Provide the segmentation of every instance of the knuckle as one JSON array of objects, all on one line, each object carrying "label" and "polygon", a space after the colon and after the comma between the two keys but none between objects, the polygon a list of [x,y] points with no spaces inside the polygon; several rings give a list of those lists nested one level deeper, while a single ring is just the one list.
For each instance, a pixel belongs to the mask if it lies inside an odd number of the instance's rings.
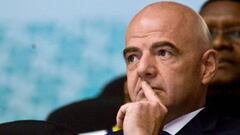
[{"label": "knuckle", "polygon": [[134,109],[142,109],[147,107],[148,105],[149,104],[145,101],[139,101],[141,102],[136,102],[133,106]]}]

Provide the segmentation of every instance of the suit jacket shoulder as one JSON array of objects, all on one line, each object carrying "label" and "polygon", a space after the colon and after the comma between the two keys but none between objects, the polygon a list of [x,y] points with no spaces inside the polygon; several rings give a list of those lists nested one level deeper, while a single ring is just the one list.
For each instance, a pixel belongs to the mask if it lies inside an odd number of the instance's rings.
[{"label": "suit jacket shoulder", "polygon": [[220,135],[239,135],[240,133],[240,118],[224,113],[222,113],[211,108],[205,108],[179,131],[176,135]]},{"label": "suit jacket shoulder", "polygon": [[[210,108],[205,108],[179,131],[176,135],[240,135],[240,117],[233,116],[225,113],[222,113]],[[113,132],[109,131],[107,135],[123,135],[123,131]]]}]

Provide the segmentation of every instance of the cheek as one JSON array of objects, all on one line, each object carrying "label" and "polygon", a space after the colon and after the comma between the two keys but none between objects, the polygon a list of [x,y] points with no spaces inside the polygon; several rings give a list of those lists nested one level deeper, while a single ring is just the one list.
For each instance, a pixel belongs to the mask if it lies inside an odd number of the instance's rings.
[{"label": "cheek", "polygon": [[162,81],[161,82],[162,87],[165,89],[167,96],[168,99],[174,99],[175,95],[178,95],[181,88],[181,86],[183,83],[183,81],[181,73],[179,73],[178,74],[177,69],[173,68],[167,68],[169,69],[162,70],[161,77]]},{"label": "cheek", "polygon": [[165,72],[163,77],[164,77],[165,82],[165,86],[168,91],[169,95],[169,96],[173,96],[177,95],[178,96],[183,95],[183,96],[188,93],[190,89],[193,89],[193,86],[198,86],[199,83],[196,82],[200,81],[198,77],[200,75],[196,73],[198,72],[195,69],[194,71],[189,68],[185,66],[181,66],[181,68],[178,67],[174,68],[168,70],[168,72]]},{"label": "cheek", "polygon": [[133,76],[135,75],[131,72],[128,72],[127,75],[127,87],[129,95],[132,100],[134,99],[134,90],[136,82],[137,78],[136,80],[136,76]]},{"label": "cheek", "polygon": [[[190,99],[191,98],[193,93],[192,94],[192,89],[191,82],[187,81],[189,79],[182,73],[175,73],[175,76],[171,78],[169,76],[168,80],[165,80],[169,83],[166,83],[167,95],[166,102],[166,106],[173,108],[181,106],[185,106],[190,103],[188,103],[188,99]],[[184,76],[186,77],[183,77]]]},{"label": "cheek", "polygon": [[132,86],[130,81],[127,82],[127,87],[129,95],[132,101],[134,99],[134,95],[133,92],[134,94],[133,90],[133,86]]},{"label": "cheek", "polygon": [[184,79],[186,76],[186,72],[184,68],[185,67],[181,68],[179,67],[183,67],[179,65],[175,65],[173,66],[167,66],[167,68],[162,69],[160,74],[161,74],[163,81],[164,79],[164,84],[167,89],[175,89],[179,87],[180,87],[181,83],[182,85],[184,81]]},{"label": "cheek", "polygon": [[238,64],[240,64],[240,43],[239,43],[236,48],[235,50],[236,52],[235,51],[236,60],[238,60]]}]

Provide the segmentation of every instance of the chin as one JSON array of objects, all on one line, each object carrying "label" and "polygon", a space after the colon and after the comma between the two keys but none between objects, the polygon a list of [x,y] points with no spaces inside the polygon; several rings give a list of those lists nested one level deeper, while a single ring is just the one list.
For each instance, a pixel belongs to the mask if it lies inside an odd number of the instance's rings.
[{"label": "chin", "polygon": [[208,87],[209,93],[223,93],[221,94],[231,93],[231,91],[235,90],[235,89],[239,91],[240,85],[240,76],[238,77],[232,75],[232,76],[228,74],[228,75],[226,74],[225,76],[221,75],[223,76],[218,75],[220,76],[216,75],[215,77],[210,83]]},{"label": "chin", "polygon": [[235,74],[231,73],[221,72],[217,72],[217,73],[211,82],[211,84],[229,84],[233,82],[235,82],[235,81],[240,79],[240,76],[236,76]]}]

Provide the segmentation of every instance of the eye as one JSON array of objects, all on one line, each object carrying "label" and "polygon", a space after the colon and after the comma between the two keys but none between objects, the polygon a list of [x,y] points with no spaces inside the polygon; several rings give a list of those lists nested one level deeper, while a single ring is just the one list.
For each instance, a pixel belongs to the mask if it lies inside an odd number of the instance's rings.
[{"label": "eye", "polygon": [[158,50],[157,54],[158,53],[157,55],[165,58],[169,58],[173,55],[172,54],[171,52],[164,49],[160,49],[162,50]]},{"label": "eye", "polygon": [[228,32],[227,35],[229,39],[236,40],[240,40],[240,31],[231,31],[233,32]]},{"label": "eye", "polygon": [[211,29],[210,30],[210,34],[213,39],[215,39],[217,37],[218,33],[218,31]]},{"label": "eye", "polygon": [[139,60],[138,56],[134,54],[127,56],[126,61],[127,59],[127,63],[131,63],[136,62]]}]

